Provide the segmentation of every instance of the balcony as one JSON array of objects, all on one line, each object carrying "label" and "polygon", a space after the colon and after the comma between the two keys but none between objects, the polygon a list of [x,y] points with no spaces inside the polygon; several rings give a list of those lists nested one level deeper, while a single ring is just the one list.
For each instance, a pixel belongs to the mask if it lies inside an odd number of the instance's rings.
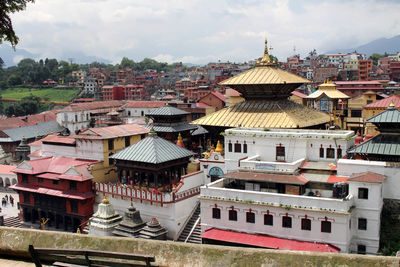
[{"label": "balcony", "polygon": [[303,163],[305,161],[305,157],[297,160],[293,162],[281,162],[277,161],[273,162],[262,161],[261,156],[257,155],[241,161],[240,164],[240,169],[264,170],[270,170],[286,172],[293,172],[297,170]]},{"label": "balcony", "polygon": [[303,209],[328,212],[341,213],[350,213],[354,204],[354,199],[352,195],[348,195],[346,198],[342,199],[321,197],[301,195],[293,195],[281,193],[263,192],[229,188],[224,188],[228,183],[228,179],[220,179],[206,186],[201,187],[200,197],[207,199],[215,199],[218,201],[226,201],[246,203],[248,204],[263,205],[281,207],[287,209],[293,208],[298,209]]}]

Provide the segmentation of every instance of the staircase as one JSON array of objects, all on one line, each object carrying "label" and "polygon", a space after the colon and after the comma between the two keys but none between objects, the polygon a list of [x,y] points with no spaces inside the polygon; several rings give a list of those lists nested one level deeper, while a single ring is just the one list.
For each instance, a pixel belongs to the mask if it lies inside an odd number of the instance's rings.
[{"label": "staircase", "polygon": [[180,242],[194,243],[201,244],[202,242],[200,235],[201,235],[200,214],[200,205],[197,205],[195,211],[187,223],[184,229],[179,237],[177,241]]},{"label": "staircase", "polygon": [[4,226],[9,227],[21,228],[22,226],[22,222],[21,222],[19,217],[17,216],[13,217],[8,217],[4,218]]}]

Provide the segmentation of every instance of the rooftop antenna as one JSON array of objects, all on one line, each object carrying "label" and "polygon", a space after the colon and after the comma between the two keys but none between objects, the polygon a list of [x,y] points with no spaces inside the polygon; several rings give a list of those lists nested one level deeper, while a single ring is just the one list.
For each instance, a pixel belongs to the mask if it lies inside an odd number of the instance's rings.
[{"label": "rooftop antenna", "polygon": [[74,61],[74,58],[68,58],[68,59],[70,63],[70,65],[72,65]]}]

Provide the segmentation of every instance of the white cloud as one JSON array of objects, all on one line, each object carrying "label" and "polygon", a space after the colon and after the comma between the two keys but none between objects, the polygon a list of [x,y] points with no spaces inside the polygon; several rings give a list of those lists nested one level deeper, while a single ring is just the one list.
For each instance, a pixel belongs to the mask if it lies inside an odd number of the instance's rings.
[{"label": "white cloud", "polygon": [[143,1],[135,0],[105,0],[101,1],[87,0],[42,0],[28,5],[26,10],[12,15],[15,29],[20,38],[19,47],[35,53],[55,58],[67,51],[80,51],[85,54],[109,59],[117,63],[124,55],[137,61],[147,57],[163,61],[172,62],[178,61],[200,63],[219,60],[244,61],[261,56],[264,38],[267,37],[270,45],[274,48],[272,53],[282,59],[293,54],[293,48],[304,56],[309,51],[315,48],[320,52],[337,48],[351,48],[381,37],[391,37],[400,33],[400,18],[398,14],[400,2],[390,1],[356,0],[351,1],[303,0],[249,0],[245,1],[177,0],[166,1],[162,0]]}]

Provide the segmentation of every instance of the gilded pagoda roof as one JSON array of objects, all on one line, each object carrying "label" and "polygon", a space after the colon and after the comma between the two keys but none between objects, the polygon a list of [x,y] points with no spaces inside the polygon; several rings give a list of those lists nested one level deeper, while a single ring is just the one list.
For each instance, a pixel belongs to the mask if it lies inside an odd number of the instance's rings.
[{"label": "gilded pagoda roof", "polygon": [[325,95],[329,98],[332,99],[347,99],[351,98],[347,95],[336,89],[336,85],[332,82],[327,82],[320,85],[318,90],[306,97],[308,99],[318,99]]},{"label": "gilded pagoda roof", "polygon": [[296,103],[287,99],[275,100],[277,101],[265,100],[249,100],[221,110],[196,120],[191,123],[206,126],[235,127],[242,126],[240,127],[253,128],[303,128],[326,123],[330,121],[329,115]]}]

